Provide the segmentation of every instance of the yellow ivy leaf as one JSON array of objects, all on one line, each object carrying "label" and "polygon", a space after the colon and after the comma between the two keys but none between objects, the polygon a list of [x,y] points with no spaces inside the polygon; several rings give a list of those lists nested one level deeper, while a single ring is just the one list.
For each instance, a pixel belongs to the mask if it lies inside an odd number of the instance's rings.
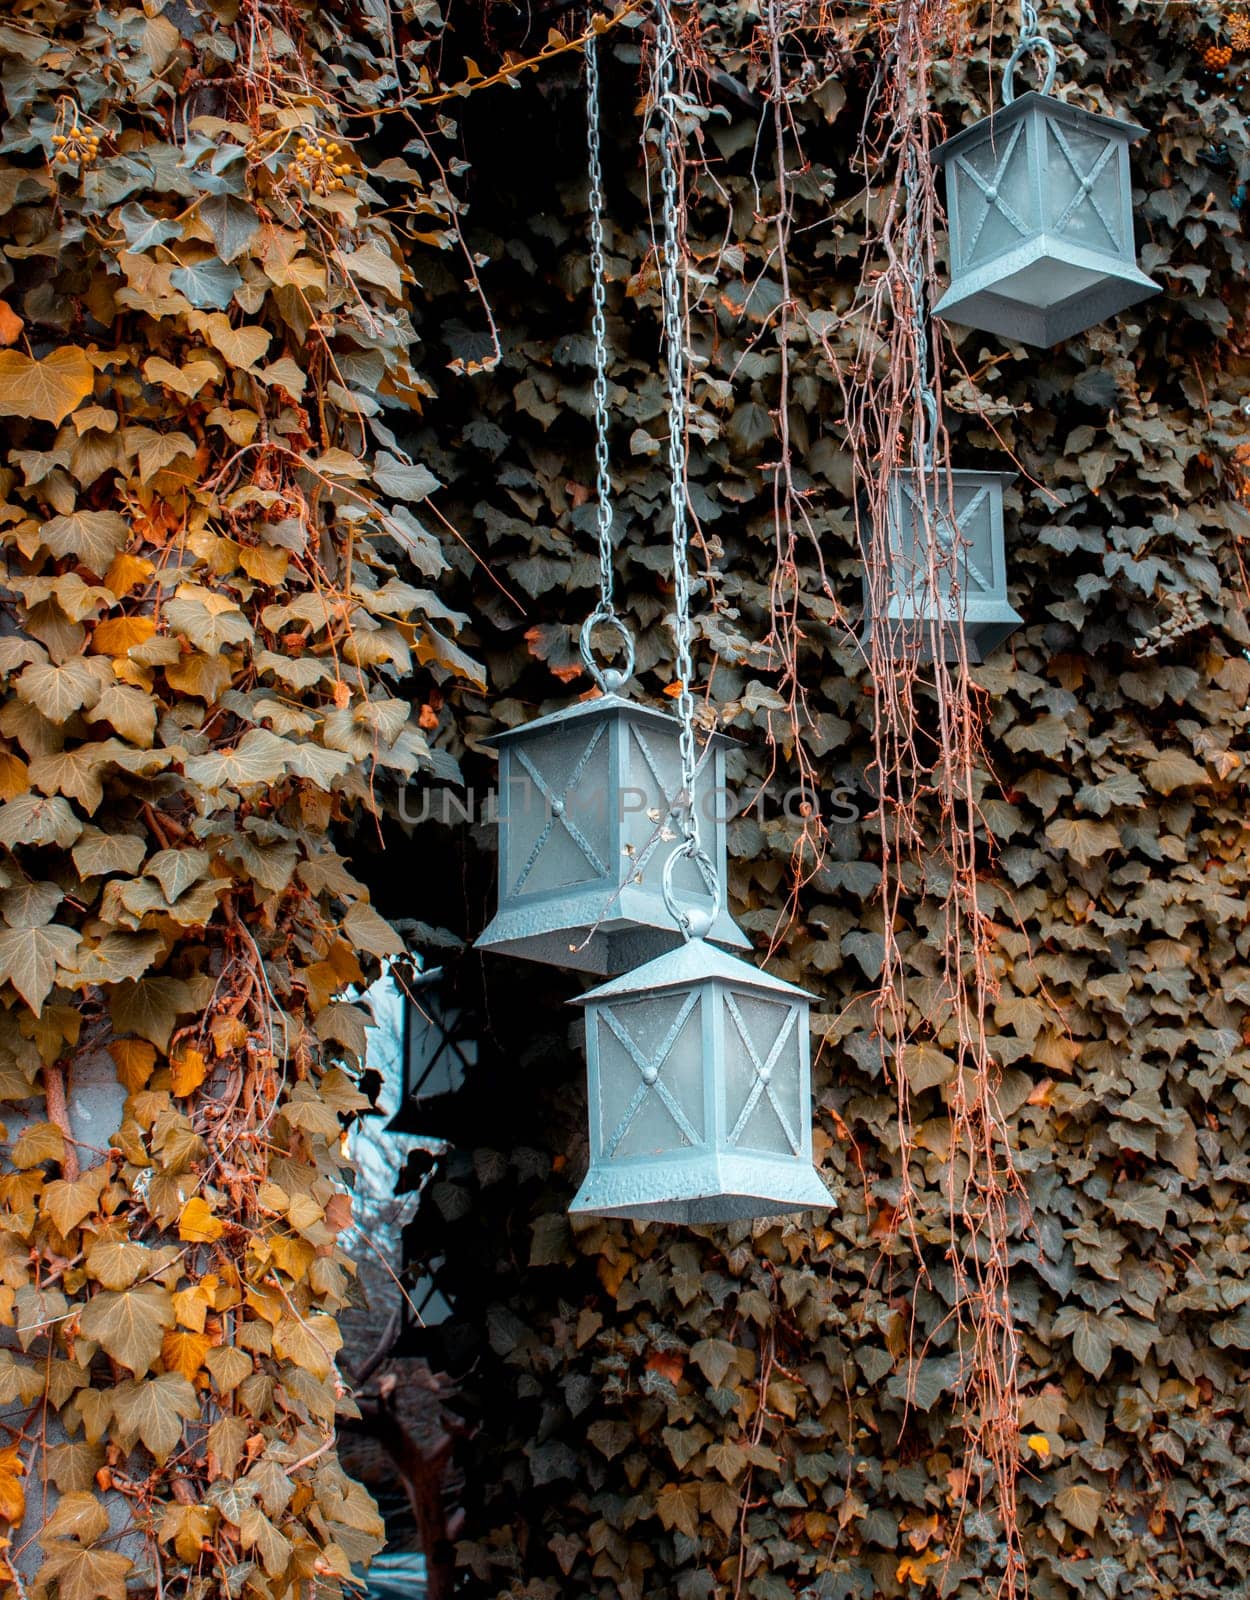
[{"label": "yellow ivy leaf", "polygon": [[177,1097],[187,1097],[202,1085],[207,1072],[207,1064],[202,1052],[189,1047],[171,1062],[171,1091]]},{"label": "yellow ivy leaf", "polygon": [[53,351],[41,361],[16,350],[0,350],[0,414],[38,419],[59,425],[93,390],[94,370],[84,350],[75,346],[66,346]]},{"label": "yellow ivy leaf", "polygon": [[179,1236],[183,1241],[200,1243],[216,1241],[224,1232],[224,1224],[212,1212],[208,1204],[202,1197],[196,1196],[187,1201],[182,1210],[179,1221]]},{"label": "yellow ivy leaf", "polygon": [[0,1519],[16,1525],[23,1520],[25,1509],[25,1496],[22,1481],[26,1468],[17,1445],[0,1449]]},{"label": "yellow ivy leaf", "polygon": [[132,647],[144,643],[155,635],[156,625],[153,618],[141,616],[106,619],[97,624],[92,634],[91,647],[96,654],[119,657],[125,656]]},{"label": "yellow ivy leaf", "polygon": [[1032,1434],[1026,1439],[1027,1446],[1039,1456],[1044,1459],[1051,1453],[1051,1447],[1047,1436],[1043,1434]]},{"label": "yellow ivy leaf", "polygon": [[196,1331],[187,1332],[174,1330],[166,1333],[162,1342],[161,1354],[163,1363],[168,1371],[179,1373],[192,1382],[203,1366],[205,1356],[213,1342],[209,1335]]}]

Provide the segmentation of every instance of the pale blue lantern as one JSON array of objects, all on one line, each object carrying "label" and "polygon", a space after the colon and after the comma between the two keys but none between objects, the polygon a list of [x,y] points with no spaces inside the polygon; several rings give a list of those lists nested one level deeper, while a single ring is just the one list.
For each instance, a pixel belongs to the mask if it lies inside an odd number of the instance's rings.
[{"label": "pale blue lantern", "polygon": [[1014,481],[1014,474],[928,466],[922,474],[904,470],[892,474],[887,492],[883,572],[866,563],[864,582],[865,623],[862,639],[867,648],[877,638],[892,659],[931,659],[937,652],[950,661],[959,658],[961,630],[968,660],[980,663],[1020,625],[1023,619],[1008,600],[1003,507],[1003,489]]},{"label": "pale blue lantern", "polygon": [[[1134,124],[1067,105],[1045,93],[1029,92],[1013,100],[1010,85],[1017,53],[1008,69],[1002,109],[943,143],[933,157],[945,170],[951,283],[934,312],[939,318],[1039,347],[1050,347],[1089,328],[1160,290],[1136,265],[1128,146],[1146,130]],[[1053,63],[1045,87],[1053,81]]]},{"label": "pale blue lantern", "polygon": [[[684,936],[664,901],[662,875],[680,831],[676,805],[683,790],[678,721],[665,712],[609,693],[491,738],[499,751],[498,912],[476,942],[478,948],[598,974],[618,973],[680,945]],[[743,950],[750,945],[727,912],[726,825],[730,811],[725,775],[725,750],[732,741],[717,733],[705,745],[693,790],[702,836],[708,840],[715,892],[694,860],[683,856],[673,875],[674,895],[683,912],[700,913],[717,906],[707,937],[715,942]]]},{"label": "pale blue lantern", "polygon": [[809,994],[695,938],[638,969],[593,990],[573,1003],[584,1007],[588,1071],[590,1166],[570,1211],[648,1221],[700,1224],[833,1209],[834,1202],[812,1165]]}]

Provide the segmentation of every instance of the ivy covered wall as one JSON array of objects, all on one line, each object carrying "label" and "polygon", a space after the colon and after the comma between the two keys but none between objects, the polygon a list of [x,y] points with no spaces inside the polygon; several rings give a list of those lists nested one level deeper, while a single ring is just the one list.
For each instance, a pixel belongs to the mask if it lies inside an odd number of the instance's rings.
[{"label": "ivy covered wall", "polygon": [[[711,715],[746,741],[731,766],[744,798],[764,797],[731,831],[733,910],[775,973],[817,988],[816,1143],[839,1209],[800,1224],[685,1230],[568,1220],[564,1212],[586,1162],[581,1057],[567,1001],[576,978],[466,956],[483,988],[483,1066],[445,1122],[459,1149],[429,1190],[413,1239],[448,1262],[443,1280],[459,1314],[441,1338],[477,1432],[465,1451],[471,1505],[459,1557],[470,1592],[535,1596],[982,1596],[998,1587],[1006,1550],[986,1461],[968,1447],[963,1402],[969,1339],[953,1312],[947,1173],[962,1159],[950,1113],[955,1068],[950,1038],[925,1029],[941,971],[940,877],[916,873],[893,933],[904,953],[911,1048],[901,1056],[903,1109],[872,1013],[883,943],[872,690],[858,647],[860,565],[841,378],[853,383],[863,327],[847,316],[860,280],[883,266],[866,246],[861,129],[891,46],[864,14],[702,3],[688,22],[687,138],[693,351],[690,495],[701,533],[698,674]],[[1131,3],[1047,9],[1067,96],[1147,127],[1132,156],[1141,263],[1164,287],[1160,297],[1050,352],[956,329],[944,360],[945,415],[956,464],[1019,468],[1007,505],[1011,594],[1025,625],[973,678],[986,718],[978,829],[979,907],[992,936],[991,1047],[1021,1190],[1010,1200],[1010,1284],[1019,1351],[1019,1519],[1034,1596],[1241,1594],[1250,1576],[1247,1446],[1250,1341],[1245,764],[1247,299],[1245,54],[1212,73],[1203,52],[1229,30],[1218,12]],[[473,174],[469,237],[505,351],[498,369],[440,389],[412,445],[444,483],[455,604],[490,684],[433,698],[429,716],[479,789],[491,776],[479,739],[586,693],[574,645],[595,584],[582,91],[570,57],[518,88],[467,97],[461,127]],[[649,33],[635,18],[604,45],[618,591],[639,634],[639,693],[661,697],[672,678],[660,333],[640,137],[639,66]],[[780,18],[789,199],[789,424],[794,482],[811,523],[791,579],[808,710],[794,735],[770,649],[783,287],[773,219],[779,201],[766,26]],[[950,132],[989,110],[1014,20],[983,6],[930,39],[937,112]],[[424,825],[411,836],[455,932],[471,938],[490,914],[490,831]],[[792,854],[803,823],[782,810],[802,753],[861,815],[832,810],[824,860],[792,901]],[[418,257],[420,334],[443,361],[472,360],[488,348],[453,279]]]}]

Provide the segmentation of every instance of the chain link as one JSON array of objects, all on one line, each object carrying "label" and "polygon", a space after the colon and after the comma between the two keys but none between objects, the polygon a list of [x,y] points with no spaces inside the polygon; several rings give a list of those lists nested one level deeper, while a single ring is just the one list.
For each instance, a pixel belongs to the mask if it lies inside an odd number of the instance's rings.
[{"label": "chain link", "polygon": [[606,297],[603,217],[604,203],[600,146],[600,85],[597,42],[592,33],[585,43],[590,229],[590,266],[592,301],[592,337],[594,349],[594,402],[598,545],[600,564],[600,611],[607,616],[613,614],[614,578],[612,531],[612,486],[610,476],[606,317]]},{"label": "chain link", "polygon": [[669,460],[675,607],[675,671],[678,684],[677,711],[679,720],[682,791],[682,827],[689,854],[699,850],[698,816],[693,801],[697,756],[695,742],[692,679],[689,556],[686,491],[684,278],[680,252],[679,205],[676,153],[680,140],[675,89],[676,37],[668,0],[657,0],[657,51],[655,65],[655,102],[659,112],[660,173],[663,227],[662,294],[669,405]]},{"label": "chain link", "polygon": [[[606,309],[606,274],[603,225],[604,207],[600,131],[600,80],[596,38],[592,33],[585,42],[590,233],[590,264],[594,374],[593,382],[596,479],[596,516],[600,593],[598,603],[581,629],[580,650],[583,661],[601,691],[614,694],[626,684],[634,671],[634,648],[631,632],[614,607],[614,560],[612,486],[610,473]],[[624,661],[614,668],[601,667],[594,656],[593,635],[604,624],[615,634]]]},{"label": "chain link", "polygon": [[1057,53],[1055,47],[1046,35],[1041,22],[1038,7],[1033,0],[1021,0],[1021,26],[1017,44],[1004,70],[1003,98],[1006,105],[1014,101],[1014,74],[1017,67],[1026,55],[1039,53],[1045,57],[1047,65],[1046,73],[1040,92],[1047,95],[1053,87],[1057,69]]}]

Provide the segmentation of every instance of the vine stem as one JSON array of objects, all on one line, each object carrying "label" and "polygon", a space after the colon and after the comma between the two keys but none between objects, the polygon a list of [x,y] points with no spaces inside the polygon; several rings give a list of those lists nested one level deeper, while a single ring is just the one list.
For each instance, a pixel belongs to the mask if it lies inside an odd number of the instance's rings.
[{"label": "vine stem", "polygon": [[80,1174],[80,1165],[75,1141],[70,1122],[67,1103],[66,1073],[62,1062],[56,1062],[44,1067],[44,1084],[48,1120],[61,1131],[64,1141],[64,1148],[60,1163],[62,1176],[69,1183],[76,1182]]}]

